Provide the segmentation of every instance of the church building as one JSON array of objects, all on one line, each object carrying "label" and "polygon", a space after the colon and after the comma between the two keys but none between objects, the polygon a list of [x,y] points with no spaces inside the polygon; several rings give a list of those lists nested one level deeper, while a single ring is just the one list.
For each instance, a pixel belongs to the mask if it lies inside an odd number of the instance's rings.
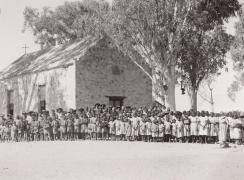
[{"label": "church building", "polygon": [[5,114],[11,114],[15,115],[30,111],[35,111],[50,110],[60,108],[67,110],[70,108],[92,107],[97,103],[114,106],[133,106],[138,107],[151,105],[154,100],[152,80],[146,73],[152,74],[150,68],[145,66],[143,71],[138,65],[135,59],[130,58],[121,53],[107,37],[100,38],[96,37],[88,37],[81,40],[79,40],[62,45],[46,48],[36,52],[24,55],[15,61],[0,73],[0,95],[1,99],[0,108],[0,113]]}]

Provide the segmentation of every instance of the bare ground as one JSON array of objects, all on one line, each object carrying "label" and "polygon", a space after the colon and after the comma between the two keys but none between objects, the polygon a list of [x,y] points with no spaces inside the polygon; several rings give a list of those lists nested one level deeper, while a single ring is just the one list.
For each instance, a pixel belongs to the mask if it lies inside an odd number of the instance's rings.
[{"label": "bare ground", "polygon": [[192,180],[244,180],[244,146],[233,147],[226,149],[220,149],[218,145],[182,144],[156,143],[128,142],[76,141],[78,142],[34,142],[28,143],[24,142],[20,143],[0,143],[0,180],[85,180],[83,179],[96,180],[100,179],[109,180]]}]

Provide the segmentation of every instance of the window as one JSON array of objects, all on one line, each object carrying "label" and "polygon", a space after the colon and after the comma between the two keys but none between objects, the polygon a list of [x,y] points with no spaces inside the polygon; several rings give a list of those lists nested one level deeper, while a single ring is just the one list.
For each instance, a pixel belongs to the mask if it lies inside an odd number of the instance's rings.
[{"label": "window", "polygon": [[108,96],[109,100],[109,105],[115,107],[119,107],[123,106],[123,102],[125,97],[120,97],[112,96]]},{"label": "window", "polygon": [[121,72],[118,66],[117,65],[113,65],[112,68],[112,74],[115,75],[120,75],[121,73]]},{"label": "window", "polygon": [[8,90],[7,93],[7,113],[11,115],[14,115],[14,91],[12,90]]},{"label": "window", "polygon": [[39,112],[43,112],[41,111],[46,110],[46,86],[44,85],[39,85],[38,90],[39,107]]}]

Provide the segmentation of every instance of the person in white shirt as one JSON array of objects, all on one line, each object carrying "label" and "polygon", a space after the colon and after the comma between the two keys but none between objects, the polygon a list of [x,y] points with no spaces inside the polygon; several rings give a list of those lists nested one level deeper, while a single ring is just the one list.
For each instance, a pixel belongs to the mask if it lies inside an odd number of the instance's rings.
[{"label": "person in white shirt", "polygon": [[140,121],[140,133],[141,139],[142,141],[146,141],[146,115],[143,115],[143,116]]},{"label": "person in white shirt", "polygon": [[203,143],[204,139],[203,139],[205,135],[204,129],[205,121],[205,117],[204,112],[201,112],[200,116],[199,117],[199,134],[200,142]]},{"label": "person in white shirt", "polygon": [[241,143],[242,137],[242,122],[240,116],[241,115],[235,114],[233,120],[234,118],[233,127],[233,136],[234,142],[238,145],[242,144]]},{"label": "person in white shirt", "polygon": [[132,136],[133,140],[138,140],[139,132],[139,124],[138,120],[139,120],[135,112],[134,112],[132,116],[134,116],[130,119],[132,123]]},{"label": "person in white shirt", "polygon": [[125,124],[126,126],[124,118],[121,114],[120,128],[120,140],[125,141],[126,139],[126,129]]},{"label": "person in white shirt", "polygon": [[109,136],[110,140],[115,140],[115,134],[116,132],[114,120],[113,118],[115,117],[111,117],[109,121]]},{"label": "person in white shirt", "polygon": [[176,118],[175,116],[172,120],[172,134],[171,141],[173,142],[177,142],[177,129]]},{"label": "person in white shirt", "polygon": [[158,138],[158,131],[159,121],[157,117],[153,120],[155,121],[152,121],[152,138],[153,142],[157,142]]},{"label": "person in white shirt", "polygon": [[190,140],[190,120],[188,116],[190,113],[188,112],[183,112],[182,119],[182,120],[184,124],[184,142],[189,142]]},{"label": "person in white shirt", "polygon": [[120,124],[121,118],[122,117],[117,116],[114,122],[116,133],[115,131],[116,141],[120,140],[120,134],[121,136],[120,130],[121,122]]},{"label": "person in white shirt", "polygon": [[179,113],[177,119],[176,123],[177,129],[177,138],[178,142],[183,142],[184,132],[184,122],[183,124],[181,113]]},{"label": "person in white shirt", "polygon": [[191,112],[191,115],[189,117],[191,123],[190,126],[191,133],[190,131],[191,137],[191,139],[193,143],[196,143],[197,141],[198,132],[198,128],[197,113],[195,112]]},{"label": "person in white shirt", "polygon": [[199,129],[199,133],[201,141],[201,143],[207,143],[207,139],[209,134],[209,130],[208,125],[209,127],[209,120],[207,115],[206,117],[207,113],[206,113],[203,111],[202,111],[200,119]]},{"label": "person in white shirt", "polygon": [[152,140],[152,122],[150,118],[148,116],[146,123],[146,132],[147,136],[146,140],[147,142],[151,142]]},{"label": "person in white shirt", "polygon": [[165,127],[163,121],[163,120],[161,117],[159,120],[159,142],[163,142]]},{"label": "person in white shirt", "polygon": [[165,116],[165,123],[164,121],[165,129],[165,142],[170,142],[171,137],[172,133],[172,126],[170,120],[170,115],[167,113]]},{"label": "person in white shirt", "polygon": [[218,132],[218,119],[217,114],[213,113],[211,113],[211,117],[209,118],[210,122],[210,136],[213,143],[216,143],[217,142]]},{"label": "person in white shirt", "polygon": [[228,125],[229,124],[228,119],[224,114],[222,114],[219,119],[219,141],[220,147],[224,147],[222,148],[228,147],[227,139]]},{"label": "person in white shirt", "polygon": [[206,138],[205,142],[208,143],[209,143],[210,137],[211,128],[210,119],[210,114],[207,110],[206,115],[206,119],[205,120],[206,128],[205,126],[206,130]]},{"label": "person in white shirt", "polygon": [[32,124],[31,123],[33,120],[31,113],[32,114],[30,111],[27,115],[26,119],[28,123],[28,124]]},{"label": "person in white shirt", "polygon": [[231,143],[234,143],[234,125],[235,119],[233,117],[232,113],[228,113],[227,120],[228,118],[229,126],[229,133],[227,135],[228,138]]},{"label": "person in white shirt", "polygon": [[130,119],[128,118],[128,114],[125,119],[125,123],[126,135],[126,139],[127,141],[131,141],[131,139],[132,125]]}]

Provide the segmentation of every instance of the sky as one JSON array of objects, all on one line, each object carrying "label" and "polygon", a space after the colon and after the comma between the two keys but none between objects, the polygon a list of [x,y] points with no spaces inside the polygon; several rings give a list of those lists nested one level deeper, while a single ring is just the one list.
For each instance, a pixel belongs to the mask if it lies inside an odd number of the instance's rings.
[{"label": "sky", "polygon": [[[27,53],[35,51],[39,49],[39,45],[35,44],[33,35],[29,31],[22,33],[23,26],[24,20],[23,13],[25,6],[30,6],[36,8],[41,8],[47,6],[54,8],[57,6],[62,4],[66,1],[76,1],[74,0],[0,0],[0,63],[0,71],[8,65],[19,57],[24,54],[24,46],[27,45]],[[228,67],[229,71],[227,72],[223,72],[221,76],[212,84],[213,90],[214,108],[216,112],[222,111],[237,110],[244,110],[244,90],[237,94],[237,100],[233,103],[227,95],[227,89],[234,80],[234,73],[231,67],[231,57],[232,56],[228,55],[228,59],[229,63]],[[180,89],[176,89],[176,104],[178,110],[188,110],[190,106],[190,102],[187,95],[181,95]],[[211,106],[208,102],[198,97],[198,108],[200,109],[211,110]],[[229,22],[225,25],[229,33],[234,34],[235,32],[234,27],[234,23],[238,20],[235,18],[231,18]],[[206,97],[210,98],[210,91],[206,87],[201,90],[201,94],[205,94]],[[244,0],[240,0],[241,3],[244,3]],[[113,0],[107,0],[111,2]]]}]

